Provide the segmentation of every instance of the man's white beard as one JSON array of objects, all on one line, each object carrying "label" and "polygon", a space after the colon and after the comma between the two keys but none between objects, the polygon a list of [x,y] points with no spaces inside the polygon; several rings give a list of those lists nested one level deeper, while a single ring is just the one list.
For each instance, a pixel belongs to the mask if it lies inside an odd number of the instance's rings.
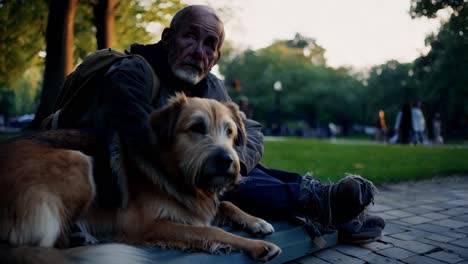
[{"label": "man's white beard", "polygon": [[192,85],[194,85],[200,82],[202,78],[196,72],[187,70],[179,69],[175,69],[174,71],[174,75],[182,81]]}]

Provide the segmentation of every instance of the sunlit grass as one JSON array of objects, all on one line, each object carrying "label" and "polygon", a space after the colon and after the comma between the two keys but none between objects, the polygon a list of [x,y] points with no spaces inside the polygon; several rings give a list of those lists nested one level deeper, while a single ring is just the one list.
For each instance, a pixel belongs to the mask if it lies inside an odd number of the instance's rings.
[{"label": "sunlit grass", "polygon": [[[274,140],[265,140],[265,149],[262,163],[272,168],[301,173],[312,172],[317,177],[323,180],[335,182],[343,177],[347,173],[359,174],[377,183],[419,179],[458,173],[468,174],[468,148],[460,148],[440,146],[389,145],[379,145],[367,144],[362,140],[346,140],[344,144],[336,144],[329,141],[309,139],[291,138],[283,138]],[[0,133],[0,142],[1,142],[20,133]]]},{"label": "sunlit grass", "polygon": [[468,148],[455,148],[435,146],[394,145],[334,144],[328,141],[323,141],[307,139],[285,139],[276,141],[266,140],[264,157],[262,162],[268,166],[274,168],[302,173],[313,172],[315,176],[323,180],[330,180],[334,182],[343,177],[345,173],[352,173],[359,174],[378,183],[426,178],[438,175],[448,175],[456,173],[468,173]]}]

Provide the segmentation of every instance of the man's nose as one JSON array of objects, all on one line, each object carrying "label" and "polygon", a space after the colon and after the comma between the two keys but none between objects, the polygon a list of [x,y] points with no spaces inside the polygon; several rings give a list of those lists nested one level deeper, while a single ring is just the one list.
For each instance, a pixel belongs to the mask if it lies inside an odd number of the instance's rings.
[{"label": "man's nose", "polygon": [[193,54],[193,56],[195,59],[199,59],[199,60],[203,59],[204,55],[203,44],[199,42],[198,42],[195,47]]}]

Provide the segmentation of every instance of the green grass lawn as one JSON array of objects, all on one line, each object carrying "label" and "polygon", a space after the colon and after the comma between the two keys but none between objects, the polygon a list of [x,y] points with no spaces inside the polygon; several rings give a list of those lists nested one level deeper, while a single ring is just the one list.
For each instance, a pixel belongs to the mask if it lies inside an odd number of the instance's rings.
[{"label": "green grass lawn", "polygon": [[6,132],[8,133],[3,132],[1,133],[0,134],[0,143],[10,138],[21,135],[23,133],[19,132]]},{"label": "green grass lawn", "polygon": [[330,142],[310,139],[288,138],[283,140],[266,140],[263,163],[272,168],[302,173],[313,172],[315,176],[323,180],[335,182],[343,177],[345,173],[359,174],[377,183],[418,179],[458,173],[468,173],[468,148],[463,148],[403,145],[341,144],[334,144]]},{"label": "green grass lawn", "polygon": [[[377,183],[419,179],[458,173],[468,174],[468,148],[459,148],[439,146],[388,145],[374,145],[361,140],[345,140],[346,144],[335,144],[328,141],[294,138],[281,138],[273,140],[266,139],[263,163],[270,167],[300,173],[313,172],[314,176],[326,181],[336,182],[343,177],[345,173],[359,174]],[[15,133],[4,134],[0,133],[0,142],[19,134]]]}]

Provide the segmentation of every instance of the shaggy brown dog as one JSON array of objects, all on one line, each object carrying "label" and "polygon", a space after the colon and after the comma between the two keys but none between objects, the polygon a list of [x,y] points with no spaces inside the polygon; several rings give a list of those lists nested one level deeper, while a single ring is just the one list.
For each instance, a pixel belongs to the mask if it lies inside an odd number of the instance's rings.
[{"label": "shaggy brown dog", "polygon": [[13,246],[31,246],[54,247],[61,238],[67,237],[67,225],[81,220],[97,238],[105,236],[121,242],[150,245],[188,250],[201,250],[213,253],[230,249],[241,250],[257,260],[268,261],[280,253],[280,248],[266,241],[243,238],[213,226],[227,223],[241,227],[254,234],[265,235],[275,232],[273,227],[265,221],[245,213],[230,202],[220,201],[218,197],[225,189],[239,180],[240,162],[234,147],[245,145],[245,129],[237,106],[231,103],[222,104],[211,99],[189,98],[179,93],[163,108],[152,113],[149,122],[150,152],[143,150],[139,153],[128,153],[120,149],[121,174],[124,178],[126,207],[102,210],[91,205],[97,194],[92,173],[93,158],[83,153],[92,153],[95,139],[92,134],[74,130],[61,130],[45,132],[7,142],[0,146],[0,240],[6,241]]}]

